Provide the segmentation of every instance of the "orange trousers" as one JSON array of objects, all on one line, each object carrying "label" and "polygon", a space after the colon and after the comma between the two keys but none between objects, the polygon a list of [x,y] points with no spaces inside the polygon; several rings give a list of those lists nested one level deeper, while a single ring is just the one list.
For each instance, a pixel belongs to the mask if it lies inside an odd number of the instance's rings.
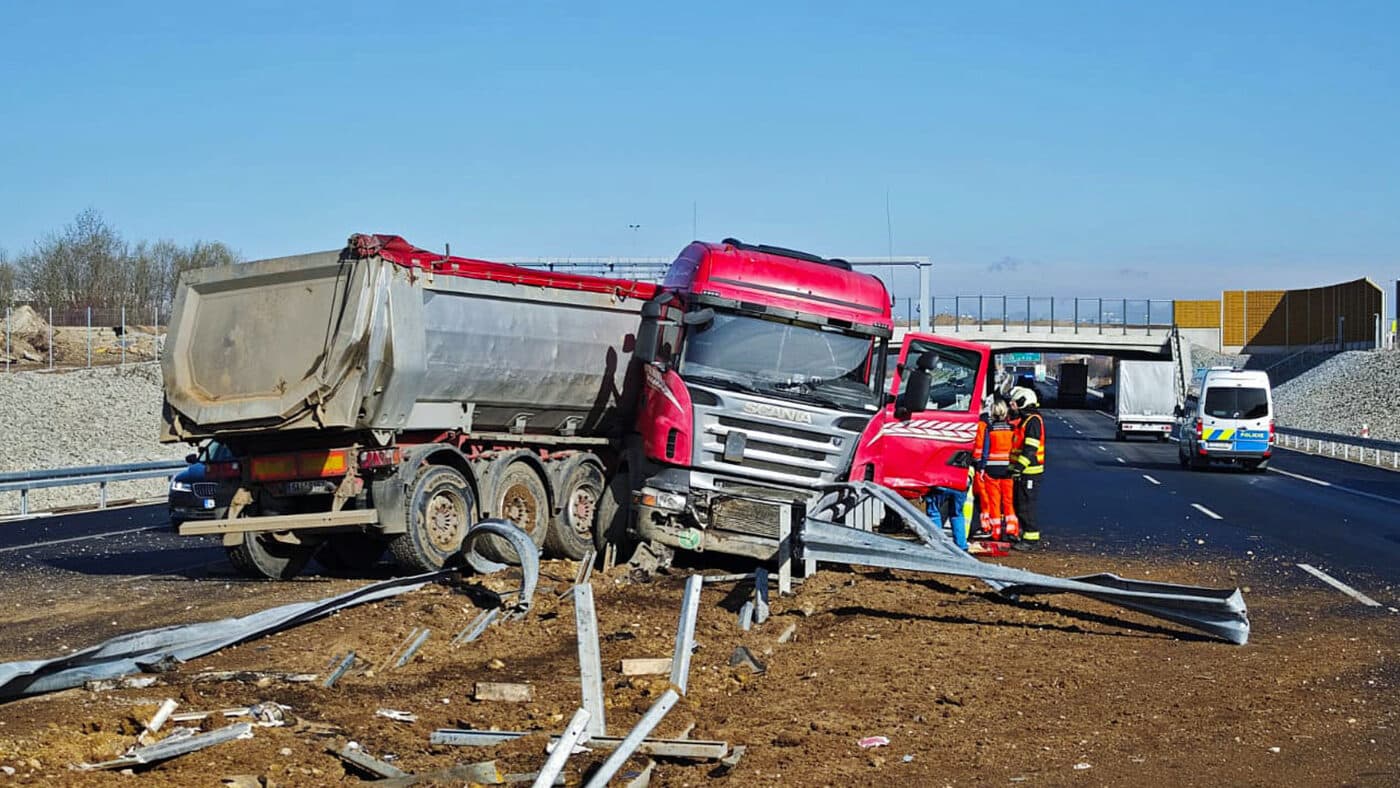
[{"label": "orange trousers", "polygon": [[1014,478],[998,478],[981,471],[974,478],[974,493],[981,509],[980,525],[983,531],[990,532],[992,539],[999,540],[1006,538],[1020,538],[1019,522],[1014,507]]}]

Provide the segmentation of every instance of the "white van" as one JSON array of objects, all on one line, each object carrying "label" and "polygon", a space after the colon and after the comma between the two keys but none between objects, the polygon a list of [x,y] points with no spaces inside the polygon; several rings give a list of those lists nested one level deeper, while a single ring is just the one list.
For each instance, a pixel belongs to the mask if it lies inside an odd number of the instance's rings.
[{"label": "white van", "polygon": [[1274,438],[1273,404],[1270,382],[1265,371],[1215,367],[1197,370],[1189,386],[1184,406],[1178,409],[1176,423],[1179,459],[1183,468],[1199,469],[1216,460],[1239,465],[1249,470],[1264,471],[1272,453]]}]

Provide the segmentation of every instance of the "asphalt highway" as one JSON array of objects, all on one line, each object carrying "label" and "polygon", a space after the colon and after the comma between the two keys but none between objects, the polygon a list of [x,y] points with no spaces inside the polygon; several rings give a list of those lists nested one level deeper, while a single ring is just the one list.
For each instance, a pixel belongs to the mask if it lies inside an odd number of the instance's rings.
[{"label": "asphalt highway", "polygon": [[[1114,421],[1101,410],[1045,410],[1048,436],[1047,465],[1041,501],[1044,548],[1089,552],[1170,555],[1204,561],[1217,557],[1261,557],[1313,566],[1385,605],[1400,605],[1400,510],[1400,473],[1277,449],[1268,471],[1252,473],[1224,466],[1195,472],[1179,467],[1177,443],[1146,438],[1114,441]],[[1299,580],[1313,582],[1300,570]]]}]

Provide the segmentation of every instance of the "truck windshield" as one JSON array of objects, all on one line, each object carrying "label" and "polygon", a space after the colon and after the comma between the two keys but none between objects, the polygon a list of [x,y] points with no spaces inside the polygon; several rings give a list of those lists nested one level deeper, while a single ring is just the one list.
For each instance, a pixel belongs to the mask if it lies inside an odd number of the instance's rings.
[{"label": "truck windshield", "polygon": [[829,407],[874,410],[876,402],[871,365],[873,338],[829,329],[782,323],[744,315],[717,314],[711,322],[691,328],[684,344],[680,373],[683,378],[825,405]]},{"label": "truck windshield", "polygon": [[1206,415],[1216,418],[1239,419],[1257,419],[1267,417],[1269,413],[1268,397],[1265,389],[1261,388],[1209,388],[1206,393],[1205,402]]}]

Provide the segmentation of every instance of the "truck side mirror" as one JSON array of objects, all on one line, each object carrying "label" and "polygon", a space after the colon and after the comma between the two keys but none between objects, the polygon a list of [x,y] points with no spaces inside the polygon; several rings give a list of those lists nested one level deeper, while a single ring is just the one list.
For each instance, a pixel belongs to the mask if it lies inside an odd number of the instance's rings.
[{"label": "truck side mirror", "polygon": [[195,464],[198,460],[198,455],[194,453],[190,453],[185,456],[185,460],[187,464]]},{"label": "truck side mirror", "polygon": [[662,305],[656,301],[650,301],[642,305],[641,316],[641,321],[638,327],[634,347],[634,359],[642,363],[651,363],[656,360],[659,336]]},{"label": "truck side mirror", "polygon": [[1173,412],[1176,418],[1182,418],[1185,414],[1183,407],[1180,405],[1176,405]]},{"label": "truck side mirror", "polygon": [[711,308],[707,307],[691,312],[685,313],[682,317],[681,322],[687,326],[694,326],[705,325],[713,321],[715,317],[715,311]]}]

